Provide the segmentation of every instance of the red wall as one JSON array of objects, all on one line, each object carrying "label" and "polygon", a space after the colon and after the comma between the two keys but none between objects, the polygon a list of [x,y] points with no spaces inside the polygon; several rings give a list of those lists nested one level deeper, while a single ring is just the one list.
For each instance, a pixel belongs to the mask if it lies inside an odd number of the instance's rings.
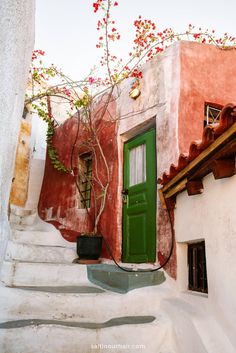
[{"label": "red wall", "polygon": [[180,76],[179,120],[178,122],[179,128],[179,146],[180,152],[187,152],[191,142],[198,139],[201,139],[203,127],[204,111],[204,106],[205,102],[212,103],[216,103],[223,106],[229,103],[236,103],[235,86],[236,88],[236,49],[226,50],[219,49],[214,46],[190,42],[180,42],[180,63],[181,67]]},{"label": "red wall", "polygon": [[[53,139],[53,143],[60,159],[67,168],[71,168],[71,153],[73,150],[73,158],[72,165],[74,172],[71,174],[58,171],[54,168],[48,156],[46,160],[45,171],[39,204],[39,214],[41,218],[54,224],[61,232],[64,238],[70,241],[75,241],[79,233],[93,230],[94,209],[92,200],[90,217],[85,210],[78,209],[77,203],[78,193],[75,183],[78,157],[79,153],[86,151],[86,147],[81,147],[81,143],[88,138],[88,134],[81,123],[77,137],[78,123],[77,117],[70,118],[61,126],[56,129]],[[98,227],[99,232],[107,239],[115,256],[118,256],[116,243],[117,215],[117,195],[118,173],[118,157],[116,133],[117,126],[115,122],[111,122],[105,116],[100,126],[98,134],[101,145],[109,167],[111,179],[108,191],[106,205]],[[99,168],[99,176],[102,180],[106,179],[104,175],[104,164],[98,152],[98,156],[97,160]],[[109,108],[110,114],[115,108],[115,102]],[[104,248],[103,255],[107,255]],[[98,187],[97,192],[99,193]]]}]

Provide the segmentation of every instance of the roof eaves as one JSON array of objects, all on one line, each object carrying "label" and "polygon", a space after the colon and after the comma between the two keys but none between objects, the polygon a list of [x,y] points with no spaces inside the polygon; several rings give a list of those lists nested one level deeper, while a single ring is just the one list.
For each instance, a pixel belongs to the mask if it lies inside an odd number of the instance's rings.
[{"label": "roof eaves", "polygon": [[[204,128],[202,138],[200,141],[194,141],[190,146],[188,155],[180,154],[177,166],[171,165],[168,173],[163,173],[162,178],[158,179],[158,182],[163,185],[162,190],[165,198],[169,198],[184,190],[188,181],[195,175],[197,171],[201,170],[201,173],[198,172],[198,177],[202,177],[213,171],[209,166],[209,162],[211,162],[222,155],[222,151],[227,150],[227,146],[229,146],[232,141],[235,141],[235,148],[236,146],[236,106],[232,104],[228,104],[222,110],[218,126],[208,126]],[[236,155],[236,148],[235,153]]]}]

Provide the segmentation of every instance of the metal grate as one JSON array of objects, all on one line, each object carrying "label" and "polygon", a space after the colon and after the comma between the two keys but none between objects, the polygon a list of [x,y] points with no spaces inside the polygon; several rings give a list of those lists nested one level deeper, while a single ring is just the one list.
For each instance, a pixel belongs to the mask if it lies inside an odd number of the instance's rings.
[{"label": "metal grate", "polygon": [[80,208],[89,208],[91,204],[91,191],[92,187],[91,183],[92,175],[92,158],[91,154],[86,154],[79,157],[79,178],[78,183],[79,181],[80,197]]},{"label": "metal grate", "polygon": [[204,241],[196,243],[188,244],[188,256],[189,278],[189,289],[193,291],[196,291],[206,293],[208,292],[207,275],[206,264],[205,247],[205,243]]}]

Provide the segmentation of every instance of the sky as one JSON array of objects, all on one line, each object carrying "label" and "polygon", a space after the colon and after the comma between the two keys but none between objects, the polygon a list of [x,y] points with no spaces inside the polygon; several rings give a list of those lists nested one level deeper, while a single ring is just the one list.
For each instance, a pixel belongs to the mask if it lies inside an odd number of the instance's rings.
[{"label": "sky", "polygon": [[[96,48],[97,39],[99,32],[95,29],[99,16],[93,13],[93,0],[36,0],[36,10],[35,49],[43,49],[46,53],[45,63],[48,64],[52,63],[61,68],[63,72],[76,81],[85,77],[93,66],[99,64],[99,59],[101,51]],[[235,18],[236,8],[236,0],[200,0],[196,1],[186,0],[118,0],[119,6],[115,7],[113,12],[117,27],[121,35],[121,41],[117,42],[119,54],[125,57],[132,47],[132,39],[134,35],[133,22],[140,14],[144,18],[154,20],[161,32],[165,27],[170,27],[179,32],[186,30],[190,23],[203,29],[213,29],[221,35],[226,32],[236,37],[236,22]]]}]

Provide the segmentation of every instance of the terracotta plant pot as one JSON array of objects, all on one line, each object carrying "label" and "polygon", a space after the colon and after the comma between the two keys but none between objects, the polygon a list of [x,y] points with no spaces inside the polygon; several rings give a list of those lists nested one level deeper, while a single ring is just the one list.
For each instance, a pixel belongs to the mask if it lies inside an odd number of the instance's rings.
[{"label": "terracotta plant pot", "polygon": [[84,260],[89,260],[87,259],[96,260],[101,256],[102,246],[102,236],[100,235],[93,236],[89,235],[81,235],[77,237],[77,252],[79,259]]}]

